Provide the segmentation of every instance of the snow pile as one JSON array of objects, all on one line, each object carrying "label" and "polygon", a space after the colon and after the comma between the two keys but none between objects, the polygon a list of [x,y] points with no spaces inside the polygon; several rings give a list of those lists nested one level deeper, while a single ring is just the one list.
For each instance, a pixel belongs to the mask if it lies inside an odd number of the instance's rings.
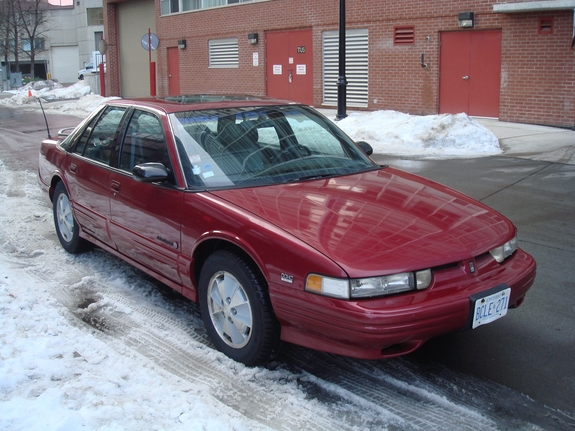
[{"label": "snow pile", "polygon": [[107,100],[119,99],[119,97],[109,97],[105,98],[99,95],[93,94],[89,94],[76,100],[65,103],[61,103],[56,106],[51,106],[49,105],[46,107],[48,111],[75,116],[83,118]]},{"label": "snow pile", "polygon": [[0,105],[8,107],[14,107],[30,109],[41,109],[37,98],[41,98],[44,103],[44,109],[49,112],[58,112],[83,118],[107,100],[116,99],[118,97],[111,97],[107,98],[91,93],[90,86],[83,81],[79,81],[73,85],[65,87],[54,81],[49,80],[45,81],[37,81],[24,86],[17,90],[10,91],[13,95],[12,97],[0,100]]},{"label": "snow pile", "polygon": [[373,112],[353,112],[346,118],[337,122],[337,125],[356,141],[365,141],[372,145],[374,153],[398,156],[414,157],[435,159],[458,158],[483,157],[502,153],[497,137],[489,130],[464,113],[454,115],[450,114],[419,116],[410,115],[394,111],[377,111]]},{"label": "snow pile", "polygon": [[38,104],[37,98],[41,97],[43,101],[51,101],[64,99],[77,99],[90,94],[90,87],[82,81],[67,87],[64,87],[57,82],[48,80],[49,81],[40,81],[28,84],[15,91],[9,91],[15,95],[9,98],[0,100],[0,103],[6,106],[19,105]]}]

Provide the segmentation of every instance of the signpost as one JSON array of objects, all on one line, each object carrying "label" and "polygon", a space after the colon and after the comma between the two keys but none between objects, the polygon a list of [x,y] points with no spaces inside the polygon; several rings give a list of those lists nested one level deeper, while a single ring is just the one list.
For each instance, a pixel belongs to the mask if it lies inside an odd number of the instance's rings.
[{"label": "signpost", "polygon": [[156,34],[152,33],[150,27],[147,34],[142,35],[141,43],[143,48],[148,51],[149,62],[150,84],[150,95],[154,98],[156,95],[156,63],[152,61],[151,54],[152,50],[156,50],[159,44],[159,40]]}]

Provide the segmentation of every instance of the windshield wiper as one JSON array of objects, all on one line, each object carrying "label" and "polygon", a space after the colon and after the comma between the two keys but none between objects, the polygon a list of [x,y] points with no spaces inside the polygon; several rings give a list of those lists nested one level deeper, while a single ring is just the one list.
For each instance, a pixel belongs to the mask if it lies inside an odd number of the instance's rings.
[{"label": "windshield wiper", "polygon": [[284,183],[288,183],[301,181],[318,179],[332,177],[340,175],[341,174],[336,174],[330,173],[332,174],[318,174],[303,176],[288,179],[282,182]]}]

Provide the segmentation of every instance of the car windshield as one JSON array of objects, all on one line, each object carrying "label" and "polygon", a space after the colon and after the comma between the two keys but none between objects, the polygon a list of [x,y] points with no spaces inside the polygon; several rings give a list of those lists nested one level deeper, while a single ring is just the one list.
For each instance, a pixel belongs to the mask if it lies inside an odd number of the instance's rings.
[{"label": "car windshield", "polygon": [[214,189],[268,185],[351,174],[380,168],[330,121],[312,109],[302,105],[287,105],[178,112],[169,116],[189,189]]}]

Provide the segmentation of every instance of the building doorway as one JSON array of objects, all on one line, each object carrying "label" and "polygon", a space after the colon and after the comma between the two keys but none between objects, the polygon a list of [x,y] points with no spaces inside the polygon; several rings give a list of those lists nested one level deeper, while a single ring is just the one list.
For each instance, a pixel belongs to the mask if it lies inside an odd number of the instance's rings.
[{"label": "building doorway", "polygon": [[499,118],[499,112],[501,67],[501,45],[502,35],[501,30],[483,30],[479,31],[445,32],[441,33],[439,100],[439,112],[453,114],[463,112],[469,115]]},{"label": "building doorway", "polygon": [[293,31],[271,32],[266,33],[266,61],[267,95],[271,97],[289,100],[310,105],[313,105],[313,39],[311,30],[295,30]]},{"label": "building doorway", "polygon": [[180,95],[180,88],[179,53],[179,49],[176,47],[168,48],[168,91],[170,96],[175,96]]}]

